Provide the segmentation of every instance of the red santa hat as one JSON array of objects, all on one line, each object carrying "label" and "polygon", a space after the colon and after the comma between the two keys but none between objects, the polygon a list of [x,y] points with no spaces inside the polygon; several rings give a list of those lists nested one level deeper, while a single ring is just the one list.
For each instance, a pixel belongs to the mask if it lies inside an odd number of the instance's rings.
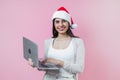
[{"label": "red santa hat", "polygon": [[54,18],[60,18],[66,20],[70,23],[71,28],[73,29],[77,27],[77,24],[74,24],[73,20],[69,13],[64,7],[61,7],[56,10],[58,11],[55,11],[52,17],[52,21]]}]

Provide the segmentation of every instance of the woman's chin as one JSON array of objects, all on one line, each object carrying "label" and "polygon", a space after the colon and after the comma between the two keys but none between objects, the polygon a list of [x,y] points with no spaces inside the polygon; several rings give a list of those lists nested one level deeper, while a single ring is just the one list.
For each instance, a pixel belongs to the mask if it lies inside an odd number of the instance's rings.
[{"label": "woman's chin", "polygon": [[59,31],[59,34],[65,34],[67,32],[65,31]]}]

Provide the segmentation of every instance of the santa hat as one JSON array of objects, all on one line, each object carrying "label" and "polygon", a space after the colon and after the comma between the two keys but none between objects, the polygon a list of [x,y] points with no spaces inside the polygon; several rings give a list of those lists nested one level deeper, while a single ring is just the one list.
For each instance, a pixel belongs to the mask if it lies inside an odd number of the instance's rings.
[{"label": "santa hat", "polygon": [[55,11],[52,17],[52,21],[54,18],[60,18],[66,20],[70,23],[71,28],[73,29],[77,27],[77,24],[74,24],[73,20],[69,13],[64,7],[61,7],[56,10],[58,11]]}]

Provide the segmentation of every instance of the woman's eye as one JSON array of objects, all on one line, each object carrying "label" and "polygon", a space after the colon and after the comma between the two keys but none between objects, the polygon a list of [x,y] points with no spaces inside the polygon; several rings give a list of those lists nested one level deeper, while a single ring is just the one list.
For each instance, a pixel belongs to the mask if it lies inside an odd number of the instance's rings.
[{"label": "woman's eye", "polygon": [[55,23],[59,23],[59,21],[55,21]]},{"label": "woman's eye", "polygon": [[66,20],[62,20],[62,22],[66,22]]}]

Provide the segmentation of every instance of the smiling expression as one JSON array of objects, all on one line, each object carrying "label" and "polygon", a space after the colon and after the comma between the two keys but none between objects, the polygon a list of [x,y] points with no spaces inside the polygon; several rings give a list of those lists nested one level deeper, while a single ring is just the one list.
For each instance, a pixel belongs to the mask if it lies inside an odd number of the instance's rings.
[{"label": "smiling expression", "polygon": [[54,22],[55,28],[59,35],[60,34],[66,34],[67,31],[69,27],[69,22],[63,19],[57,18],[56,18]]}]

